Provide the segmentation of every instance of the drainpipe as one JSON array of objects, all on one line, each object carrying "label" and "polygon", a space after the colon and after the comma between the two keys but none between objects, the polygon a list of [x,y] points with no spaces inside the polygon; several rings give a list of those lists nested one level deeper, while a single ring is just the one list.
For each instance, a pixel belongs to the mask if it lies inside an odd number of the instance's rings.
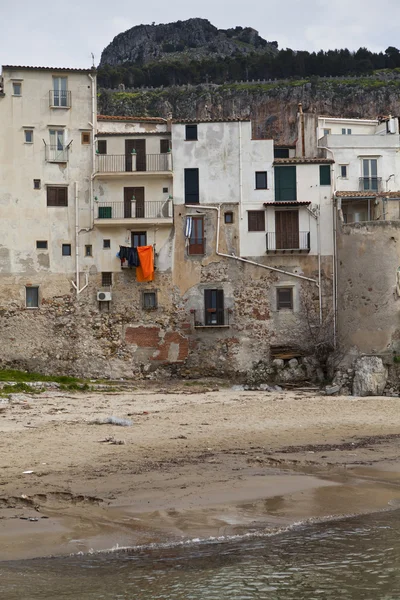
[{"label": "drainpipe", "polygon": [[79,210],[78,187],[78,182],[75,182],[75,260],[76,278],[76,282],[71,282],[76,291],[77,297],[88,285],[88,275],[86,272],[86,282],[84,286],[80,289],[80,277],[79,254],[79,235],[80,231],[79,222]]},{"label": "drainpipe", "polygon": [[305,151],[305,132],[304,115],[302,107],[302,103],[298,103],[298,109],[300,117],[301,135],[302,153],[302,157],[305,157],[306,152]]},{"label": "drainpipe", "polygon": [[[219,251],[219,241],[220,219],[220,206],[207,206],[201,205],[201,210],[213,210],[217,211],[217,223],[216,250],[216,254],[223,257],[249,264],[272,271],[276,272],[299,279],[308,281],[313,283],[318,286],[318,281],[314,279],[299,275],[280,269],[266,265],[253,261],[232,255],[225,254]],[[185,204],[186,208],[190,208],[199,210],[199,205],[186,205]]]},{"label": "drainpipe", "polygon": [[[243,183],[242,160],[242,135],[241,122],[240,120],[238,124],[239,128],[239,193],[240,209],[241,214],[240,216],[242,220],[243,218],[243,204],[242,200],[243,194]],[[217,244],[217,248],[218,250],[218,246]]]},{"label": "drainpipe", "polygon": [[90,229],[93,229],[94,223],[94,182],[96,162],[96,155],[95,136],[97,132],[97,121],[96,98],[96,75],[87,74],[91,82],[91,105],[92,119],[89,123],[92,129],[92,171],[90,179]]},{"label": "drainpipe", "polygon": [[321,245],[320,222],[320,208],[315,213],[307,207],[307,210],[312,217],[316,220],[317,230],[317,240],[318,262],[318,280],[319,302],[319,316],[320,324],[322,324],[322,297],[321,274]]}]

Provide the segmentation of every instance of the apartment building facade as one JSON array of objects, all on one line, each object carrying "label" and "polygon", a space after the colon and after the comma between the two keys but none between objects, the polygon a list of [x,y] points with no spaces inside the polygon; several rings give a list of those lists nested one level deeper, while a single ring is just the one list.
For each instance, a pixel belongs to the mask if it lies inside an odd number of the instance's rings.
[{"label": "apartment building facade", "polygon": [[[305,353],[303,295],[310,295],[318,320],[328,311],[331,301],[333,253],[332,202],[333,160],[326,156],[299,157],[295,147],[275,147],[273,140],[253,140],[250,120],[190,122],[154,117],[115,117],[96,115],[96,85],[94,72],[44,68],[3,67],[3,91],[0,101],[0,119],[3,136],[1,163],[0,211],[5,228],[0,262],[0,305],[6,341],[0,355],[2,362],[47,372],[69,372],[84,376],[128,377],[162,368],[189,375],[246,373],[259,361],[270,363],[273,358],[299,356]],[[138,277],[138,267],[123,256],[139,247],[151,249],[153,275],[144,281]]]}]

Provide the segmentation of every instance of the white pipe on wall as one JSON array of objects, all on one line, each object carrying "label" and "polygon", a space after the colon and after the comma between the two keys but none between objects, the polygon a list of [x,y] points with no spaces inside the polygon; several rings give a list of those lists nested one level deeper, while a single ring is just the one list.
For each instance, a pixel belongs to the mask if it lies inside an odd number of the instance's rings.
[{"label": "white pipe on wall", "polygon": [[79,222],[79,201],[78,186],[78,182],[75,182],[75,259],[76,279],[76,283],[72,281],[72,284],[76,291],[77,297],[88,285],[88,276],[86,273],[86,282],[82,289],[80,286],[80,274],[79,253],[80,255],[79,238],[80,229]]}]

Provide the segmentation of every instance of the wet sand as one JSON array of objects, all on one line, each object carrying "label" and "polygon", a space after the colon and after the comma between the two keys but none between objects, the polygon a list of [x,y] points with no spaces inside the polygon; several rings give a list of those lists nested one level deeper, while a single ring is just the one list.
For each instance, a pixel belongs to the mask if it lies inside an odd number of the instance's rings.
[{"label": "wet sand", "polygon": [[[82,552],[125,546],[222,536],[283,528],[300,521],[390,508],[400,505],[400,398],[378,398],[324,397],[305,392],[240,392],[222,388],[217,391],[205,386],[160,387],[153,384],[142,388],[110,393],[69,394],[50,392],[32,396],[20,395],[6,406],[0,405],[0,560]],[[95,423],[110,416],[131,419],[129,428]]]}]

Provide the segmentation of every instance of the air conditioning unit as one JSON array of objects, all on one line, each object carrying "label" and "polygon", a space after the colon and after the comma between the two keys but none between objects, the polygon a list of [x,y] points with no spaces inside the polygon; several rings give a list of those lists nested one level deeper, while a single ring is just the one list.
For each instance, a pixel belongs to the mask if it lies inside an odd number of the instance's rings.
[{"label": "air conditioning unit", "polygon": [[109,291],[98,291],[97,294],[97,300],[100,302],[108,301],[108,302],[112,300],[112,293]]}]

